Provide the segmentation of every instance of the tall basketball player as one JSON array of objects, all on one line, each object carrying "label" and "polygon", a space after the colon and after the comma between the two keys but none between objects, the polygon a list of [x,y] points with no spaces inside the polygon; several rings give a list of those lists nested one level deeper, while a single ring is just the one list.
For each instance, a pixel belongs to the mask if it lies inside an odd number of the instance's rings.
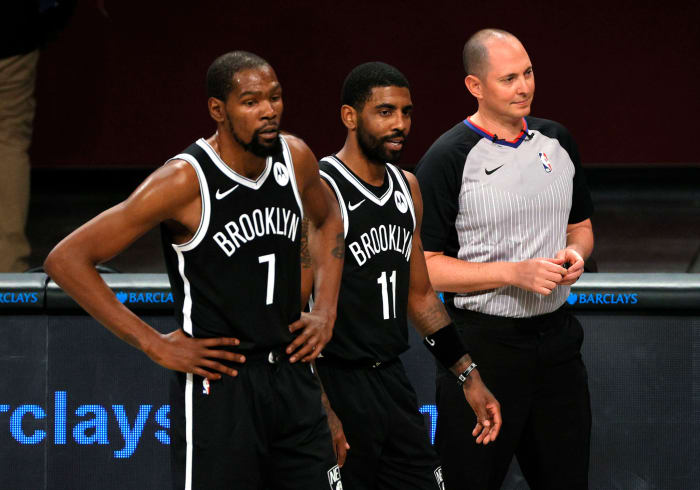
[{"label": "tall basketball player", "polygon": [[[343,258],[342,222],[332,196],[321,182],[315,157],[301,139],[279,133],[283,106],[280,84],[270,64],[254,54],[238,51],[219,56],[207,70],[208,110],[218,129],[213,136],[195,142],[148,177],[128,199],[91,220],[59,243],[46,260],[45,269],[85,310],[124,341],[143,351],[155,362],[173,371],[171,424],[174,488],[220,489],[341,489],[319,385],[307,361],[313,360],[331,337]],[[125,308],[103,282],[93,266],[114,256],[155,225],[161,225],[167,268],[182,329],[162,335]],[[300,225],[305,214],[313,225],[318,303],[311,314],[300,314]]]},{"label": "tall basketball player", "polygon": [[[412,102],[407,80],[396,68],[376,62],[360,65],[351,71],[343,84],[341,118],[348,131],[345,146],[337,153],[320,161],[321,175],[338,200],[343,218],[346,253],[334,336],[316,363],[328,400],[342,422],[342,426],[327,406],[334,430],[334,444],[342,467],[344,485],[353,489],[443,489],[439,461],[429,442],[422,415],[418,411],[416,396],[398,356],[408,348],[407,315],[424,338],[426,345],[441,363],[453,371],[478,419],[473,431],[477,442],[486,444],[495,439],[501,424],[499,404],[482,382],[455,328],[429,282],[420,239],[422,203],[416,177],[392,165],[399,159],[411,125]],[[307,295],[311,278],[305,275],[303,283]]]}]

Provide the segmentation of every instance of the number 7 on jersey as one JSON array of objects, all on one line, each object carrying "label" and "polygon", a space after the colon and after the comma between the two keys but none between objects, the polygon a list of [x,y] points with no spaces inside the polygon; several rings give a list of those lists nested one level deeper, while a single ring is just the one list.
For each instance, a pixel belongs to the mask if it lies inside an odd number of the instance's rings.
[{"label": "number 7 on jersey", "polygon": [[268,255],[259,256],[258,260],[260,264],[264,263],[268,264],[267,282],[266,301],[266,305],[272,304],[274,295],[275,271],[275,254],[266,254]]}]

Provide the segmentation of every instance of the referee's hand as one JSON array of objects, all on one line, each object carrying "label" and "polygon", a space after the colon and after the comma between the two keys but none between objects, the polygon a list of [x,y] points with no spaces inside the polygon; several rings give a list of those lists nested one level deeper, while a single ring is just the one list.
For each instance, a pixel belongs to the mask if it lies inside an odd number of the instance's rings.
[{"label": "referee's hand", "polygon": [[496,439],[500,430],[502,423],[500,404],[484,384],[478,372],[475,368],[469,375],[467,380],[462,386],[465,397],[477,417],[477,422],[471,434],[476,438],[476,443],[486,445]]},{"label": "referee's hand", "polygon": [[536,258],[515,263],[510,283],[514,286],[546,296],[550,294],[554,288],[562,282],[563,277],[567,274],[567,269],[561,266],[566,262],[563,258]]},{"label": "referee's hand", "polygon": [[212,338],[200,339],[187,336],[182,330],[178,329],[170,333],[160,335],[155,342],[144,349],[145,353],[155,362],[168,369],[199,375],[213,381],[221,378],[225,374],[233,377],[237,376],[238,371],[218,361],[223,360],[241,363],[245,362],[245,356],[226,350],[220,350],[216,347],[227,347],[240,345],[240,341],[235,338]]},{"label": "referee's hand", "polygon": [[556,253],[555,259],[562,259],[570,264],[565,275],[562,278],[560,285],[573,285],[580,277],[584,270],[584,260],[578,252],[570,248],[565,248]]}]

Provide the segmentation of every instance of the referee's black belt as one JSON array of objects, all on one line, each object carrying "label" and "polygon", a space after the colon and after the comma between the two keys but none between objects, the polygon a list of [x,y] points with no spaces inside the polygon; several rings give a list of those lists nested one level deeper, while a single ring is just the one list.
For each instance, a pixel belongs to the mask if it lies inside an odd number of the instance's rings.
[{"label": "referee's black belt", "polygon": [[315,360],[317,365],[351,369],[381,369],[389,366],[399,361],[398,357],[385,361],[368,359],[356,360],[347,360],[330,354],[322,353],[322,355]]},{"label": "referee's black belt", "polygon": [[520,318],[491,315],[455,307],[454,305],[448,305],[449,311],[459,317],[461,321],[467,324],[470,320],[481,325],[492,325],[502,327],[511,327],[523,332],[540,333],[544,333],[560,327],[567,316],[571,314],[569,309],[562,307],[550,313],[529,317]]}]

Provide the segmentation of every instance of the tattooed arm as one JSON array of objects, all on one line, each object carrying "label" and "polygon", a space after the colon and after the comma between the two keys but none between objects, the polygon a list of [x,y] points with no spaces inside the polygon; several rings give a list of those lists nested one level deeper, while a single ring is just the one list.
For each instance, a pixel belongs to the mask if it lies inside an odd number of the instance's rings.
[{"label": "tattooed arm", "polygon": [[313,261],[312,261],[308,245],[309,221],[306,217],[302,221],[301,250],[301,308],[304,309],[309,301],[313,286]]},{"label": "tattooed arm", "polygon": [[312,362],[313,372],[317,379],[321,390],[321,398],[322,404],[327,414],[327,418],[332,437],[333,447],[337,460],[338,465],[342,468],[346,459],[347,453],[350,449],[350,445],[347,441],[341,421],[331,406],[327,395],[320,377],[317,372],[315,362]]},{"label": "tattooed arm", "polygon": [[328,188],[321,181],[317,161],[311,151],[302,140],[286,135],[285,139],[289,144],[293,159],[295,172],[305,217],[309,219],[308,236],[308,250],[313,263],[314,300],[315,302],[313,312],[302,314],[300,319],[290,325],[290,331],[299,333],[285,350],[290,356],[290,362],[302,361],[307,362],[315,359],[331,337],[336,315],[336,309],[344,256],[343,225],[338,205]]},{"label": "tattooed arm", "polygon": [[[410,259],[410,277],[408,301],[408,314],[412,324],[423,337],[430,335],[451,323],[451,319],[444,306],[435,293],[430,282],[424,256],[420,233],[420,229],[422,221],[422,201],[417,181],[413,175],[404,172],[410,182],[416,217],[416,226],[412,240],[412,249]],[[462,373],[472,362],[471,357],[466,353],[462,358],[449,369],[456,375]]]},{"label": "tattooed arm", "polygon": [[[408,315],[414,327],[424,337],[432,334],[449,325],[451,320],[441,301],[437,297],[430,282],[420,237],[420,229],[422,221],[422,199],[416,178],[411,174],[404,172],[410,184],[416,216],[416,226],[413,237],[410,264],[410,277],[408,301]],[[481,380],[478,370],[473,369],[462,386],[465,398],[476,414],[477,422],[472,434],[476,438],[476,442],[487,444],[497,437],[501,424],[500,405]],[[472,358],[466,353],[449,368],[456,376],[464,372],[472,364]]]},{"label": "tattooed arm", "polygon": [[[301,255],[301,303],[303,310],[309,301],[314,285],[314,264],[311,255],[309,236],[316,231],[313,224],[305,217],[302,222]],[[336,236],[336,245],[331,251],[331,255],[338,259],[344,260],[345,248],[343,236],[340,234]],[[333,196],[335,201],[335,195],[328,184],[324,181],[322,181],[328,191],[329,195]]]}]

